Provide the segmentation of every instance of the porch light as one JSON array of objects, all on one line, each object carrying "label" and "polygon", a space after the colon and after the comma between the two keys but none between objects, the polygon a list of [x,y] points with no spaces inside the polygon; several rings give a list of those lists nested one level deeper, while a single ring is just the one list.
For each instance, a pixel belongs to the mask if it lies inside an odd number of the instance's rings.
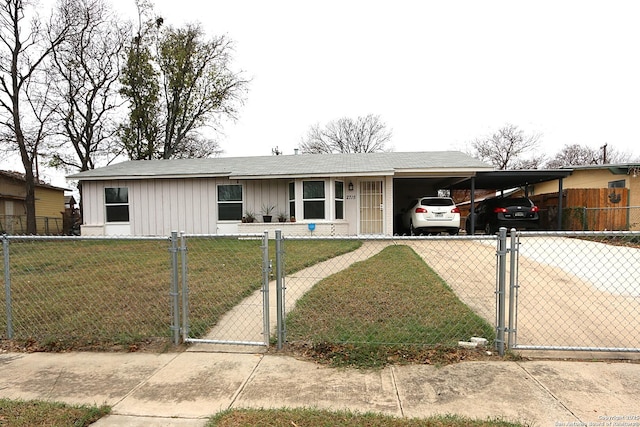
[{"label": "porch light", "polygon": [[354,189],[354,186],[352,182],[349,182],[348,186],[348,190],[351,191],[355,190]]}]

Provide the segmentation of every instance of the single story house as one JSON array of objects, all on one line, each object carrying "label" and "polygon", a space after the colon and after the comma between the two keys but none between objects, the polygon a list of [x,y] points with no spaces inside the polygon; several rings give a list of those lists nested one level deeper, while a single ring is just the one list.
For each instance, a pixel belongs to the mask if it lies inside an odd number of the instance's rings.
[{"label": "single story house", "polygon": [[[0,171],[0,233],[15,234],[22,234],[26,232],[26,181],[23,173],[12,171]],[[63,234],[65,231],[63,223],[63,219],[65,208],[65,193],[66,189],[58,187],[40,181],[35,184],[35,197],[36,225],[38,234]]]},{"label": "single story house", "polygon": [[[394,219],[412,197],[435,194],[453,183],[473,177],[477,172],[494,170],[491,166],[458,151],[436,151],[432,152],[395,152],[336,154],[304,154],[252,157],[129,161],[75,174],[66,178],[80,182],[83,211],[82,235],[167,235],[176,230],[192,234],[231,234],[281,229],[290,235],[393,235]],[[266,212],[274,217],[269,221],[261,218]],[[259,222],[248,222],[250,216],[255,216]],[[282,217],[287,222],[276,223],[278,217]]]}]

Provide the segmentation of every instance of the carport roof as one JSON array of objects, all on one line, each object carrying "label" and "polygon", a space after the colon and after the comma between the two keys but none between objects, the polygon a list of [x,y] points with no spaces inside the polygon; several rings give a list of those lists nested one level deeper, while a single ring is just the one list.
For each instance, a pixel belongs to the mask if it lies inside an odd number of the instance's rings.
[{"label": "carport roof", "polygon": [[[501,190],[526,186],[548,181],[556,180],[568,177],[573,171],[573,169],[562,169],[528,170],[508,170],[488,171],[478,172],[475,177],[475,189],[482,189]],[[469,189],[471,185],[471,177],[452,185],[450,189]]]}]

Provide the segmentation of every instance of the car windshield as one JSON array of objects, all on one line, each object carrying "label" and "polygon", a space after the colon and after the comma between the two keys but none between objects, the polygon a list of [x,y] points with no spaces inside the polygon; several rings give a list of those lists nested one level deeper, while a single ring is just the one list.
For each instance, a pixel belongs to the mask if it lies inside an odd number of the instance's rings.
[{"label": "car windshield", "polygon": [[454,204],[452,199],[448,198],[427,198],[421,200],[421,205],[426,206],[450,206]]}]

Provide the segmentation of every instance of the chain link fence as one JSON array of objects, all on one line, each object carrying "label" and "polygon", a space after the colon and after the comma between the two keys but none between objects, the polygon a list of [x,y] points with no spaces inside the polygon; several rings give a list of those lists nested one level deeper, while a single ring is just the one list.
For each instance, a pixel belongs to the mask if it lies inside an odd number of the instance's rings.
[{"label": "chain link fence", "polygon": [[[262,235],[220,236],[193,236],[149,238],[112,238],[2,236],[5,316],[0,319],[2,345],[35,350],[123,349],[129,350],[152,345],[170,346],[179,331],[183,341],[248,342],[264,345],[281,340],[294,348],[345,346],[364,348],[388,347],[400,354],[407,348],[452,347],[478,336],[497,343],[501,331],[506,333],[513,349],[574,349],[640,351],[640,232],[517,233],[504,252],[497,236],[443,236],[372,238],[285,237],[279,243]],[[501,273],[512,284],[498,293]],[[499,329],[500,314],[510,320],[508,329]],[[499,271],[500,257],[509,257],[504,274]],[[500,297],[510,301],[499,314]]]},{"label": "chain link fence", "polygon": [[171,268],[168,238],[140,239],[72,238],[33,236],[2,236],[3,250],[4,306],[6,314],[0,321],[3,338],[12,338],[11,344],[28,350],[109,349],[133,349],[145,344],[167,341],[170,336],[169,288]]}]

